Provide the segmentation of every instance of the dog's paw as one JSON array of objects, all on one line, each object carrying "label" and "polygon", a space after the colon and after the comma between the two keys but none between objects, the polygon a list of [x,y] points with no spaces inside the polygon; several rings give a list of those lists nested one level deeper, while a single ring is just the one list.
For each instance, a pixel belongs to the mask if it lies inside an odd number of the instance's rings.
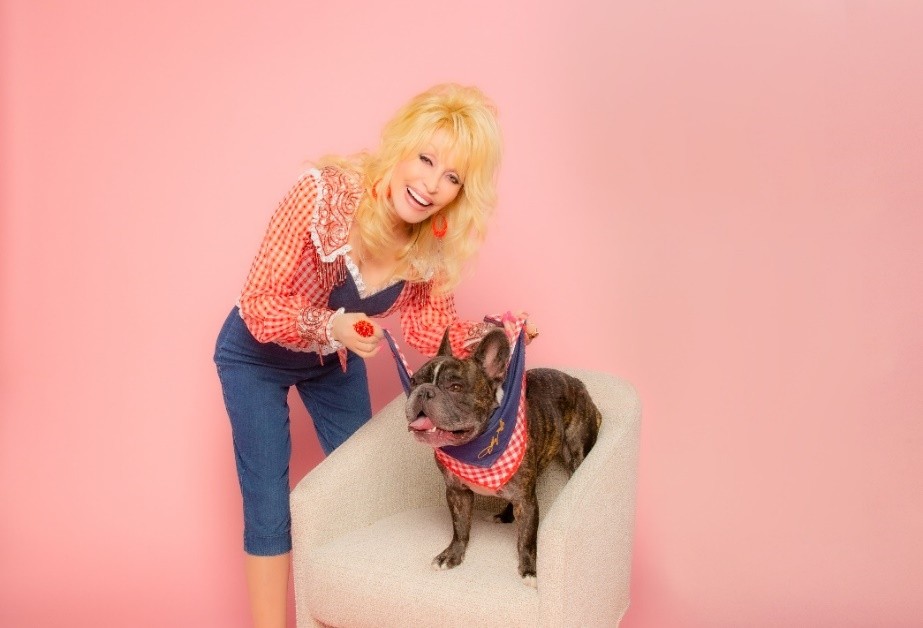
[{"label": "dog's paw", "polygon": [[455,552],[448,549],[439,554],[432,562],[431,565],[433,569],[438,571],[447,570],[455,567],[463,561],[464,557],[464,553]]},{"label": "dog's paw", "polygon": [[533,574],[527,574],[522,576],[523,583],[528,586],[532,588],[537,588],[536,576],[533,572]]}]

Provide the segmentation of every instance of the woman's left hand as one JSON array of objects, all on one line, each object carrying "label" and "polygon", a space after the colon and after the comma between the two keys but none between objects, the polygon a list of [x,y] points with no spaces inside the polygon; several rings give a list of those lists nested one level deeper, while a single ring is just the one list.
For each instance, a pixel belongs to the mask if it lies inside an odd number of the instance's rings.
[{"label": "woman's left hand", "polygon": [[[515,331],[515,326],[518,321],[528,321],[529,317],[527,312],[521,311],[514,315],[509,311],[502,316],[489,316],[484,318],[485,322],[504,327],[508,336],[512,336]],[[527,346],[533,339],[539,335],[538,327],[531,322],[527,322],[525,326],[526,338]]]},{"label": "woman's left hand", "polygon": [[530,344],[539,334],[538,328],[532,323],[527,323],[526,328],[526,345]]},{"label": "woman's left hand", "polygon": [[524,319],[528,321],[525,326],[526,338],[526,345],[530,344],[539,334],[538,328],[535,324],[531,322],[528,312],[522,311],[516,314],[517,318]]}]

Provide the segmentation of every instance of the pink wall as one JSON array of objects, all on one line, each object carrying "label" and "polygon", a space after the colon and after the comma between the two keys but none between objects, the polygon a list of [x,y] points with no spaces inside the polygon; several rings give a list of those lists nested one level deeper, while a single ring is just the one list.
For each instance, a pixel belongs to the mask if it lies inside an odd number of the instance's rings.
[{"label": "pink wall", "polygon": [[[923,391],[923,81],[922,4],[914,2],[809,1],[507,2],[432,3],[300,2],[67,2],[6,0],[0,4],[2,211],[0,215],[0,624],[7,626],[245,626],[246,617],[239,537],[239,504],[227,423],[211,359],[214,337],[239,288],[272,209],[305,158],[372,145],[384,120],[410,95],[439,80],[477,83],[497,99],[507,139],[500,208],[476,271],[459,295],[459,310],[468,317],[506,307],[530,309],[543,332],[530,361],[605,369],[635,382],[645,402],[632,604],[625,626],[906,626],[923,624]],[[300,410],[294,470],[303,475],[319,458],[319,450]],[[376,408],[399,391],[385,354],[372,363]]]}]

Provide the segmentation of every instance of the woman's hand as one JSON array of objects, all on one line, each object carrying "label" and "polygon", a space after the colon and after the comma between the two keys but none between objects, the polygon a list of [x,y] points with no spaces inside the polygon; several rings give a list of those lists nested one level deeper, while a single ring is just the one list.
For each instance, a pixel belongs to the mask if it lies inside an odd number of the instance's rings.
[{"label": "woman's hand", "polygon": [[524,319],[529,320],[525,326],[526,338],[526,345],[530,344],[532,340],[539,335],[538,327],[533,324],[529,318],[529,314],[524,311],[520,311],[516,316],[520,319]]},{"label": "woman's hand", "polygon": [[[382,328],[376,324],[363,313],[344,313],[335,316],[332,325],[331,334],[333,338],[364,359],[372,357],[380,350],[380,343],[383,338]],[[372,336],[364,336],[358,332],[364,327],[372,330]],[[363,322],[357,331],[356,323]]]},{"label": "woman's hand", "polygon": [[[484,319],[487,322],[504,327],[509,337],[514,333],[516,320],[529,320],[529,312],[521,311],[514,315],[510,311],[500,317],[489,316]],[[526,338],[526,345],[530,344],[532,340],[539,335],[538,328],[531,322],[527,322],[525,326]]]}]

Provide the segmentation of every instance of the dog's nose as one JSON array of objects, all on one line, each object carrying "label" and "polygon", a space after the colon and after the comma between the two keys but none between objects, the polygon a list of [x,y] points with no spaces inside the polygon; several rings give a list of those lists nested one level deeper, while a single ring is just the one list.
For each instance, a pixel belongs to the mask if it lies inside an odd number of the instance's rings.
[{"label": "dog's nose", "polygon": [[432,387],[427,387],[423,392],[424,395],[426,399],[431,399],[435,396],[435,392]]}]

